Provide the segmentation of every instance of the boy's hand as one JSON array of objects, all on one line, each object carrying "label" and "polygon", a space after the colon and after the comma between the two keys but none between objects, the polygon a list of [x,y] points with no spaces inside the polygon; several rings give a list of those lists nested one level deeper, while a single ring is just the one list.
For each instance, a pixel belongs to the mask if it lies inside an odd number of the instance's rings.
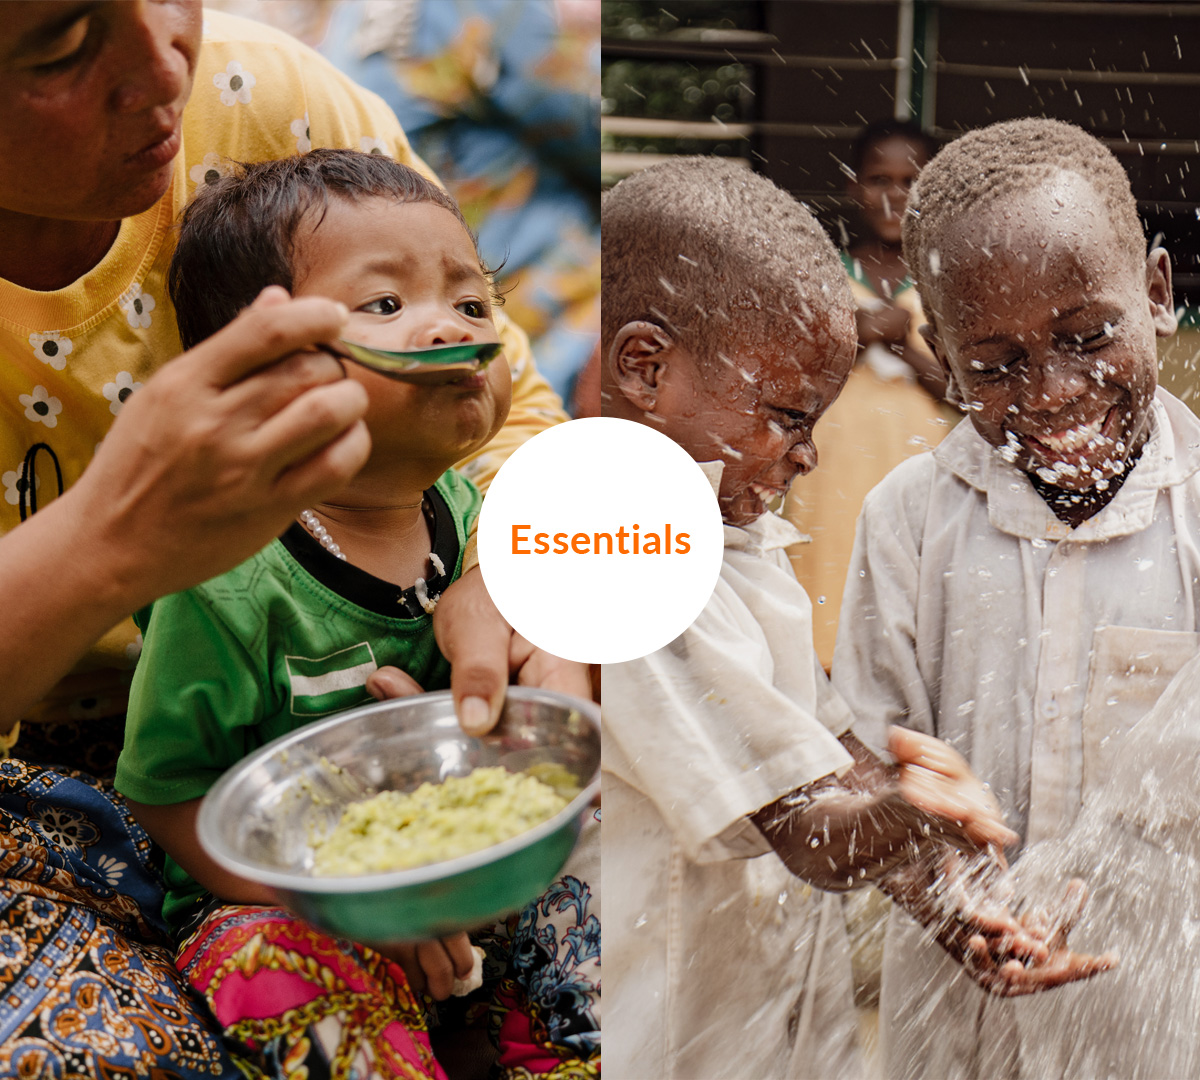
[{"label": "boy's hand", "polygon": [[1005,825],[999,805],[988,786],[977,778],[963,757],[942,740],[894,725],[889,731],[888,750],[897,758],[899,791],[908,803],[929,815],[954,824],[966,838],[979,846],[1000,849],[1015,844],[1020,837]]},{"label": "boy's hand", "polygon": [[1083,882],[1071,881],[1053,913],[1038,912],[1017,917],[1010,911],[1011,891],[1004,882],[1000,864],[987,854],[966,860],[948,847],[942,853],[898,869],[881,882],[881,887],[927,928],[982,989],[998,996],[1022,996],[1093,976],[1114,966],[1117,958],[1111,953],[1097,957],[1068,950],[1066,938],[1087,899]]},{"label": "boy's hand", "polygon": [[426,993],[436,1000],[444,1000],[452,994],[456,979],[466,979],[474,969],[476,957],[466,933],[460,932],[451,936],[427,941],[375,947],[378,952],[399,964],[415,994]]},{"label": "boy's hand", "polygon": [[590,680],[587,666],[564,660],[535,647],[514,631],[493,604],[477,566],[449,586],[439,600],[433,617],[435,635],[441,651],[451,665],[451,687],[461,727],[469,735],[482,735],[496,725],[503,706],[505,689],[510,682],[559,691],[587,699],[590,695]]}]

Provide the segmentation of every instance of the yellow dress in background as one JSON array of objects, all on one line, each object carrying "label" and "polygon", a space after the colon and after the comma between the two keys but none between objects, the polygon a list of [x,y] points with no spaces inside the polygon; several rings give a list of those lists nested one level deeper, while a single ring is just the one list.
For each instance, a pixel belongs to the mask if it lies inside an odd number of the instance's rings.
[{"label": "yellow dress in background", "polygon": [[[857,519],[865,495],[895,466],[912,455],[933,449],[959,417],[950,406],[936,401],[918,384],[910,366],[878,345],[861,353],[842,392],[815,428],[814,440],[818,453],[818,468],[808,476],[797,478],[784,500],[783,516],[812,540],[787,549],[795,574],[813,601],[814,644],[823,667],[830,670],[845,579],[852,549]],[[918,331],[925,319],[915,287],[906,278],[893,297],[894,303],[912,312],[909,335],[909,346],[929,351]],[[870,307],[880,299],[854,259],[843,253],[854,296],[860,307]]]}]

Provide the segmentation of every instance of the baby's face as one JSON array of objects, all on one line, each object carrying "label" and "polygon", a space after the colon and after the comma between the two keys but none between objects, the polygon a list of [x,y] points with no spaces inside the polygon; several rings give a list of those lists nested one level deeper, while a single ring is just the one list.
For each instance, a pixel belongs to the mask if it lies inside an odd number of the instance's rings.
[{"label": "baby's face", "polygon": [[1141,265],[1118,240],[1101,199],[1084,179],[1065,171],[1034,192],[1006,196],[970,220],[949,226],[941,237],[938,276],[932,281],[938,352],[968,409],[976,430],[1016,466],[1064,489],[1084,491],[1117,475],[1147,438],[1158,367],[1155,335],[1173,331],[1168,262],[1161,252]]},{"label": "baby's face", "polygon": [[719,495],[723,519],[731,525],[745,526],[765,512],[768,501],[785,493],[796,476],[810,472],[818,462],[812,439],[813,426],[840,392],[853,362],[856,342],[853,317],[846,312],[816,320],[811,341],[791,335],[770,335],[762,343],[731,345],[724,352],[728,362],[717,359],[713,371],[702,374],[689,354],[677,348],[673,352],[678,358],[672,376],[660,391],[657,412],[666,432],[698,461],[720,460],[725,463]]},{"label": "baby's face", "polygon": [[[398,203],[382,197],[352,201],[332,195],[324,219],[315,229],[305,224],[298,230],[294,295],[319,295],[343,302],[351,312],[342,336],[354,342],[394,351],[499,340],[492,318],[490,291],[470,237],[451,211],[430,203]],[[428,462],[438,473],[489,441],[506,419],[511,396],[511,378],[506,361],[499,356],[482,371],[442,385],[416,385],[394,380],[353,363],[346,363],[347,374],[367,388],[370,400],[366,421],[374,442],[370,469],[398,460]]]}]

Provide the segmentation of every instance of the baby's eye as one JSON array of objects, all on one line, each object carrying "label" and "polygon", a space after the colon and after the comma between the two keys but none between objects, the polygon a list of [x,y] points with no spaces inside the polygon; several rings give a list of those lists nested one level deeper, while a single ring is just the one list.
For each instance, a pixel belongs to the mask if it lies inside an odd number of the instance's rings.
[{"label": "baby's eye", "polygon": [[366,313],[378,315],[389,315],[400,311],[400,304],[396,297],[390,296],[384,296],[361,306],[358,310]]},{"label": "baby's eye", "polygon": [[479,319],[484,319],[488,316],[486,306],[482,301],[476,300],[468,300],[460,302],[457,306],[457,309],[470,318]]}]

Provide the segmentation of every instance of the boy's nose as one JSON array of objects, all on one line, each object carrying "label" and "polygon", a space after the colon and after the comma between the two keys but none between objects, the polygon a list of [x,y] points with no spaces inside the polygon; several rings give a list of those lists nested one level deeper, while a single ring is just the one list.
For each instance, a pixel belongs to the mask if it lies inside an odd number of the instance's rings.
[{"label": "boy's nose", "polygon": [[794,443],[789,450],[787,456],[789,461],[797,466],[797,475],[806,475],[817,467],[818,455],[815,446],[809,438],[805,437]]},{"label": "boy's nose", "polygon": [[1031,366],[1022,398],[1022,406],[1029,410],[1043,412],[1057,412],[1071,405],[1088,388],[1088,379],[1076,360],[1056,355],[1044,357],[1040,363]]}]

